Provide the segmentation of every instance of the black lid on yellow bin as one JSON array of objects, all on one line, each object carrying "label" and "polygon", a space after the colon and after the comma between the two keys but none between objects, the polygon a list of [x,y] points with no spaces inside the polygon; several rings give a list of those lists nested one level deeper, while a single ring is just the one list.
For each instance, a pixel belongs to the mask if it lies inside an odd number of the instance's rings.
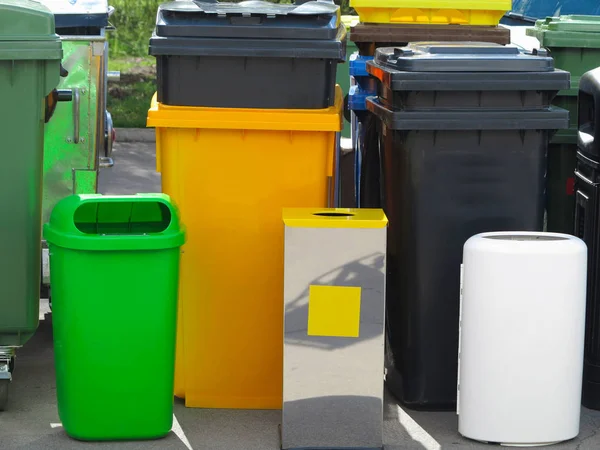
[{"label": "black lid on yellow bin", "polygon": [[150,54],[154,56],[167,55],[183,56],[278,57],[307,58],[324,58],[344,61],[345,57],[346,30],[341,20],[339,7],[329,0],[312,1],[290,4],[276,4],[265,1],[244,1],[239,3],[211,1],[184,1],[180,0],[161,5],[158,10],[156,28],[150,42]]},{"label": "black lid on yellow bin", "polygon": [[317,40],[322,39],[335,39],[340,22],[339,7],[330,1],[312,1],[290,4],[278,4],[257,0],[237,3],[212,1],[183,1],[179,0],[164,4],[159,7],[156,28],[156,35],[167,37],[197,37],[299,39]]}]

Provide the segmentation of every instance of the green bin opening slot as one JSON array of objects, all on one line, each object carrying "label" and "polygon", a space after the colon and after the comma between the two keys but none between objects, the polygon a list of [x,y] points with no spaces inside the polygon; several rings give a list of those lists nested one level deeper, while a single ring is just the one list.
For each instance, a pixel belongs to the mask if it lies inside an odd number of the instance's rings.
[{"label": "green bin opening slot", "polygon": [[78,207],[74,215],[74,222],[77,229],[83,233],[93,235],[145,235],[165,232],[171,223],[172,217],[170,209],[163,202],[104,202],[87,202]]}]

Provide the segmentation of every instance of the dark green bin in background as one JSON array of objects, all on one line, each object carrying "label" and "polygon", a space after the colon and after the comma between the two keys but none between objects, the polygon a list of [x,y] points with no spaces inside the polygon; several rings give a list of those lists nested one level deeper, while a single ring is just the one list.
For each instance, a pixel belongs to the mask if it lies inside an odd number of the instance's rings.
[{"label": "dark green bin in background", "polygon": [[571,72],[571,89],[560,91],[553,101],[553,105],[566,109],[570,112],[569,129],[558,131],[552,140],[548,152],[547,199],[547,231],[574,234],[574,220],[575,200],[573,187],[577,148],[577,126],[578,122],[577,99],[580,77],[588,71],[600,66],[600,16],[567,15],[559,17],[551,17],[537,21],[535,27],[527,30],[527,34],[538,39],[541,46],[547,48],[554,59],[556,68]]}]

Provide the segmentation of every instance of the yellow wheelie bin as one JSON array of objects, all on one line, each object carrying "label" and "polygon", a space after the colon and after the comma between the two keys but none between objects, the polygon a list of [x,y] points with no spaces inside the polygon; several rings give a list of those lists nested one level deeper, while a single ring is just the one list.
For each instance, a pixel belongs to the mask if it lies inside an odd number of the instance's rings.
[{"label": "yellow wheelie bin", "polygon": [[238,109],[163,105],[154,98],[148,117],[148,126],[156,128],[158,169],[162,174],[162,191],[170,195],[179,208],[188,236],[181,259],[175,394],[189,407],[265,409],[277,409],[282,407],[283,274],[283,229],[280,218],[283,207],[326,207],[333,173],[336,136],[342,126],[342,93],[338,85],[334,106],[322,109]]}]

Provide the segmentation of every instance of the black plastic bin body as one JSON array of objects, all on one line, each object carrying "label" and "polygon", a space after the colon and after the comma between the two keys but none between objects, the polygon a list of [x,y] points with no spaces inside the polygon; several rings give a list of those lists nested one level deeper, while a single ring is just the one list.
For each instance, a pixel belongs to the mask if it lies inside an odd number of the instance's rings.
[{"label": "black plastic bin body", "polygon": [[556,144],[550,143],[548,151],[548,160],[546,192],[547,196],[546,202],[547,218],[547,231],[552,232],[570,234],[574,234],[573,224],[574,226],[575,196],[574,188],[575,182],[575,171],[577,156],[577,145],[569,144]]},{"label": "black plastic bin body", "polygon": [[360,202],[359,207],[364,208],[381,208],[381,192],[380,177],[381,171],[378,129],[378,118],[372,114],[364,114],[360,120],[360,136],[359,134],[361,156],[360,185]]},{"label": "black plastic bin body", "polygon": [[236,3],[177,1],[159,6],[156,29],[150,41],[150,54],[157,58],[157,100],[166,105],[236,108],[289,109],[318,109],[334,105],[337,64],[346,59],[346,27],[341,23],[339,7],[328,1],[310,1],[299,5],[277,4],[261,1]]},{"label": "black plastic bin body", "polygon": [[412,43],[406,47],[389,47],[377,49],[374,60],[367,63],[367,71],[379,80],[378,95],[382,103],[398,110],[410,111],[427,110],[471,110],[490,111],[507,110],[522,111],[548,108],[559,90],[570,88],[570,76],[568,72],[555,69],[553,59],[543,50],[527,53],[515,47],[507,47],[492,43],[480,42],[432,43]]},{"label": "black plastic bin body", "polygon": [[427,410],[450,410],[456,407],[460,269],[465,240],[476,234],[495,230],[518,231],[542,231],[544,215],[546,158],[548,142],[554,130],[568,127],[568,112],[558,109],[518,112],[394,112],[370,98],[367,108],[379,117],[382,163],[383,207],[389,219],[388,243],[386,384],[393,394],[408,407]]},{"label": "black plastic bin body", "polygon": [[588,249],[588,265],[586,319],[586,337],[584,355],[583,387],[582,402],[584,406],[591,409],[600,410],[600,276],[598,272],[599,267],[600,221],[600,138],[597,134],[600,130],[600,67],[583,75],[580,81],[579,92],[578,143],[577,164],[575,174],[575,234],[586,242]]},{"label": "black plastic bin body", "polygon": [[588,270],[586,316],[586,338],[585,342],[582,401],[583,406],[596,410],[600,410],[600,308],[598,262],[598,245],[600,237],[599,219],[600,215],[600,163],[589,158],[578,151],[577,162],[575,188],[575,234],[585,242],[588,248]]}]

